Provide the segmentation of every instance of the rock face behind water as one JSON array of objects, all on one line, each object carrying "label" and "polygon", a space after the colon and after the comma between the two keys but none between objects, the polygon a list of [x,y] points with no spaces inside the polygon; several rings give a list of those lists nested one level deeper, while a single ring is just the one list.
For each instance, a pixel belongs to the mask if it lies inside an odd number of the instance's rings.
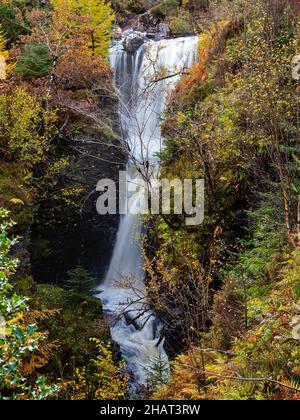
[{"label": "rock face behind water", "polygon": [[157,31],[157,27],[160,22],[160,18],[153,16],[149,11],[147,12],[137,16],[135,25],[133,25],[134,29],[138,31],[145,32],[155,32]]},{"label": "rock face behind water", "polygon": [[149,11],[144,13],[136,16],[132,19],[130,23],[131,31],[130,35],[126,34],[124,42],[124,48],[127,52],[134,53],[142,44],[145,40],[145,38],[150,39],[154,39],[158,40],[164,38],[169,38],[171,35],[171,29],[167,24],[163,23],[160,17],[154,15]]},{"label": "rock face behind water", "polygon": [[[156,39],[167,38],[171,36],[171,31],[167,24],[162,23],[158,23],[156,27],[148,27],[147,31],[143,32],[137,31],[136,30],[132,31],[127,31],[123,33],[123,46],[124,50],[131,54],[135,54],[135,53],[144,43],[148,39]],[[116,36],[115,38],[122,37],[122,33],[118,33],[118,37]]]},{"label": "rock face behind water", "polygon": [[163,37],[167,37],[171,36],[171,30],[169,26],[164,23],[159,23],[158,28],[159,35]]},{"label": "rock face behind water", "polygon": [[123,42],[123,46],[125,50],[129,53],[134,54],[138,49],[145,41],[145,35],[141,33],[137,32],[133,32],[128,35],[125,38]]}]

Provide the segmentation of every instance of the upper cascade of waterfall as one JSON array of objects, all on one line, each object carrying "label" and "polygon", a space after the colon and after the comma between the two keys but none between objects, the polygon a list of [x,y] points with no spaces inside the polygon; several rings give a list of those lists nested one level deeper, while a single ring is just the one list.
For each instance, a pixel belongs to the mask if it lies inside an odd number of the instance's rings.
[{"label": "upper cascade of waterfall", "polygon": [[129,155],[146,167],[145,163],[152,162],[162,147],[162,140],[160,126],[161,119],[166,105],[166,99],[171,88],[175,86],[185,69],[189,68],[196,60],[198,52],[198,36],[191,36],[157,41],[149,40],[141,45],[134,54],[128,53],[124,48],[122,40],[111,49],[111,63],[115,71],[115,84],[119,92],[121,119],[123,134],[130,150]]}]

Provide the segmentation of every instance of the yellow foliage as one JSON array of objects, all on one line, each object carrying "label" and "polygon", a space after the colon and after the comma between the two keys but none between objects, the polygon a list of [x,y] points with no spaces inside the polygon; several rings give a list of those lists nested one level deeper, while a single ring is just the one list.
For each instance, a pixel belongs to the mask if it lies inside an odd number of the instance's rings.
[{"label": "yellow foliage", "polygon": [[111,31],[115,16],[110,3],[105,0],[51,0],[52,5],[55,13],[61,21],[63,25],[68,26],[72,29],[75,34],[86,37],[86,46],[91,50],[93,55],[102,56],[106,56],[108,52],[108,48],[111,40]]},{"label": "yellow foliage", "polygon": [[0,80],[5,80],[7,76],[7,67],[8,53],[5,49],[5,41],[2,33],[0,30]]},{"label": "yellow foliage", "polygon": [[9,200],[11,203],[17,205],[17,204],[24,205],[25,205],[24,201],[18,198],[13,198]]},{"label": "yellow foliage", "polygon": [[23,361],[21,369],[23,374],[27,376],[31,375],[35,373],[37,369],[41,368],[47,365],[48,362],[51,355],[56,348],[57,350],[58,344],[54,343],[45,343],[44,345],[40,347],[37,353],[29,356]]},{"label": "yellow foliage", "polygon": [[60,310],[56,309],[47,309],[43,310],[31,310],[27,312],[22,315],[22,323],[27,324],[38,323],[38,322],[49,318],[58,314]]},{"label": "yellow foliage", "polygon": [[95,342],[98,353],[95,359],[92,360],[92,367],[90,372],[86,367],[76,368],[73,380],[63,383],[62,387],[68,399],[75,400],[85,400],[89,399],[98,400],[118,400],[123,398],[128,388],[128,380],[127,376],[123,374],[124,364],[123,362],[115,363],[113,353],[110,344],[102,342],[95,338],[90,340]]},{"label": "yellow foliage", "polygon": [[[33,164],[39,163],[45,159],[46,153],[51,149],[51,140],[57,130],[54,124],[57,118],[55,110],[45,109],[44,104],[44,98],[38,98],[28,93],[23,88],[16,88],[13,95],[0,94],[0,140],[8,146],[8,154],[15,156],[19,159]],[[39,129],[43,126],[43,130]]]}]

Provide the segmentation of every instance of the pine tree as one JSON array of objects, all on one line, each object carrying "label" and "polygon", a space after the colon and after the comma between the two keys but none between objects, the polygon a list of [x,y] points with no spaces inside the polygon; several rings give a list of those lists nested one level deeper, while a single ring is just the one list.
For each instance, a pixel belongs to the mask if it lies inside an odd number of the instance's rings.
[{"label": "pine tree", "polygon": [[50,66],[52,61],[46,46],[32,43],[26,45],[24,52],[18,59],[16,70],[17,73],[21,73],[25,79],[29,80],[35,78],[46,76],[50,70]]},{"label": "pine tree", "polygon": [[78,265],[76,268],[72,269],[67,272],[67,277],[64,282],[64,285],[66,289],[75,291],[82,294],[89,295],[93,295],[94,293],[93,289],[96,284],[96,279],[86,270],[82,266]]}]

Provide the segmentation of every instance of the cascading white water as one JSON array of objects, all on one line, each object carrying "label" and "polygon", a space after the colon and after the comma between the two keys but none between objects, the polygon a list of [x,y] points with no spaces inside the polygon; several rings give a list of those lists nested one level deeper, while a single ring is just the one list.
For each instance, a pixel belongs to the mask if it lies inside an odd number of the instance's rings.
[{"label": "cascading white water", "polygon": [[[180,77],[179,73],[190,66],[197,58],[198,37],[185,37],[154,42],[150,41],[143,45],[133,55],[123,50],[122,41],[111,49],[111,64],[115,71],[115,84],[120,96],[120,114],[123,136],[127,143],[131,158],[127,166],[127,185],[139,183],[140,176],[135,168],[139,167],[140,171],[154,172],[157,167],[157,152],[161,151],[162,141],[160,129],[160,120],[165,108],[168,91],[173,87]],[[104,310],[111,322],[111,333],[113,340],[119,344],[121,353],[126,361],[128,370],[133,373],[135,384],[145,384],[149,374],[158,363],[162,366],[168,366],[168,358],[164,348],[164,340],[160,337],[161,324],[154,313],[149,310],[143,297],[145,293],[143,259],[137,238],[142,231],[142,221],[132,213],[134,208],[142,206],[143,196],[132,193],[127,188],[128,214],[122,216],[110,265],[104,281],[97,289],[102,292],[99,296],[103,303]]]}]

